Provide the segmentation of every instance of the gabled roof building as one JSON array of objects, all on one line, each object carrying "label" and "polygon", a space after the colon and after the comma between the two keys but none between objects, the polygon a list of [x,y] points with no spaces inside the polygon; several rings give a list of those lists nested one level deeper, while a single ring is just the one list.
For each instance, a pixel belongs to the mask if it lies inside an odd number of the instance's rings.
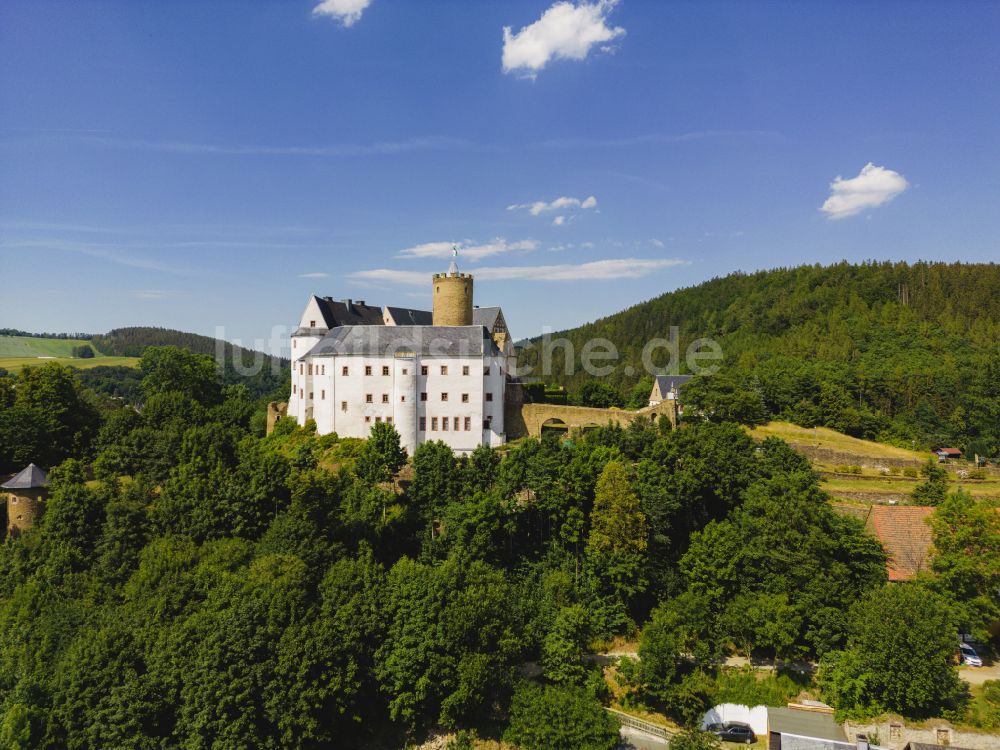
[{"label": "gabled roof building", "polygon": [[454,262],[447,272],[431,277],[433,306],[431,312],[394,306],[374,307],[363,302],[311,296],[292,338],[292,389],[286,413],[300,424],[314,420],[318,433],[365,438],[380,421],[393,424],[401,439],[401,444],[410,454],[425,440],[442,440],[458,453],[467,453],[482,445],[493,446],[505,443],[504,407],[508,381],[515,356],[501,308],[476,308],[473,304],[473,276],[460,272]]},{"label": "gabled roof building", "polygon": [[32,527],[44,509],[44,502],[49,482],[46,472],[32,462],[23,470],[1,485],[0,489],[7,491],[7,536],[15,536]]}]

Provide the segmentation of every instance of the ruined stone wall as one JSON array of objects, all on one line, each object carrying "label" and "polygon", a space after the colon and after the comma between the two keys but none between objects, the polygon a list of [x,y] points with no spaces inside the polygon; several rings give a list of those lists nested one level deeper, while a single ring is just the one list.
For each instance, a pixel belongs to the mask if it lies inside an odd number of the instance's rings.
[{"label": "ruined stone wall", "polygon": [[542,428],[548,420],[558,420],[558,426],[564,425],[571,430],[596,425],[603,426],[610,422],[623,426],[627,426],[637,419],[657,420],[660,415],[667,415],[673,426],[677,423],[676,401],[665,401],[660,404],[635,411],[539,403],[516,404],[508,403],[507,435],[509,439],[526,436],[540,437]]},{"label": "ruined stone wall", "polygon": [[278,419],[287,415],[288,406],[287,402],[275,402],[273,401],[268,404],[266,422],[266,434],[271,434]]},{"label": "ruined stone wall", "polygon": [[955,746],[972,750],[995,750],[1000,747],[1000,735],[955,729],[946,721],[929,722],[921,726],[909,724],[901,718],[892,717],[874,722],[845,722],[844,729],[849,741],[854,741],[859,734],[864,734],[871,740],[877,738],[878,744],[891,750],[903,750],[909,741],[944,746]]}]

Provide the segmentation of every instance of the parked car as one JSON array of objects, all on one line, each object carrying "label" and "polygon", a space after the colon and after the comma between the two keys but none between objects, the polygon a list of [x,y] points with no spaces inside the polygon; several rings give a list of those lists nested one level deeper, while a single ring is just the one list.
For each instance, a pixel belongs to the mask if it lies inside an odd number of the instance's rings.
[{"label": "parked car", "polygon": [[751,744],[755,742],[757,738],[751,727],[747,724],[740,722],[714,723],[709,725],[706,730],[717,736],[721,740],[738,743]]},{"label": "parked car", "polygon": [[982,667],[984,663],[972,646],[963,642],[959,646],[959,651],[961,664],[965,666]]}]

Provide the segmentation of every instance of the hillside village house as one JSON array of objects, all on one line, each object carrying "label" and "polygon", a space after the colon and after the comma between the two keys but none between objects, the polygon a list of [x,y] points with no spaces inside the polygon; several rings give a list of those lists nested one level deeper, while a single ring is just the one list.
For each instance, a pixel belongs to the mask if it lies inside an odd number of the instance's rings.
[{"label": "hillside village house", "polygon": [[950,460],[959,460],[962,456],[962,451],[953,447],[938,447],[934,452],[938,457],[939,462],[944,462]]},{"label": "hillside village house", "polygon": [[392,423],[401,436],[401,444],[410,454],[425,440],[442,440],[458,453],[469,453],[479,445],[494,446],[505,443],[504,407],[506,387],[514,360],[514,349],[500,307],[476,308],[473,304],[473,275],[459,272],[454,260],[446,273],[432,276],[432,312],[395,307],[374,307],[364,302],[313,296],[306,305],[297,330],[291,335],[292,387],[287,413],[301,425],[312,418],[319,434],[366,438],[375,423]]}]

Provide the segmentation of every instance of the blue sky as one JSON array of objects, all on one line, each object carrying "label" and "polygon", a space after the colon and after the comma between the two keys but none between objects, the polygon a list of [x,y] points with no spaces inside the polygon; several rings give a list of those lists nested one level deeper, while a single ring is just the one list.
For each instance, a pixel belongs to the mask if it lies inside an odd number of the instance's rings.
[{"label": "blue sky", "polygon": [[0,325],[33,330],[103,331],[122,325],[158,325],[253,342],[295,322],[309,293],[428,308],[430,272],[445,268],[450,244],[460,243],[462,268],[477,273],[477,303],[502,305],[516,337],[579,324],[675,288],[737,270],[849,259],[1000,261],[1000,4],[983,2],[590,2],[431,0],[292,0],[245,2],[6,2],[0,5],[0,272],[5,280]]}]

